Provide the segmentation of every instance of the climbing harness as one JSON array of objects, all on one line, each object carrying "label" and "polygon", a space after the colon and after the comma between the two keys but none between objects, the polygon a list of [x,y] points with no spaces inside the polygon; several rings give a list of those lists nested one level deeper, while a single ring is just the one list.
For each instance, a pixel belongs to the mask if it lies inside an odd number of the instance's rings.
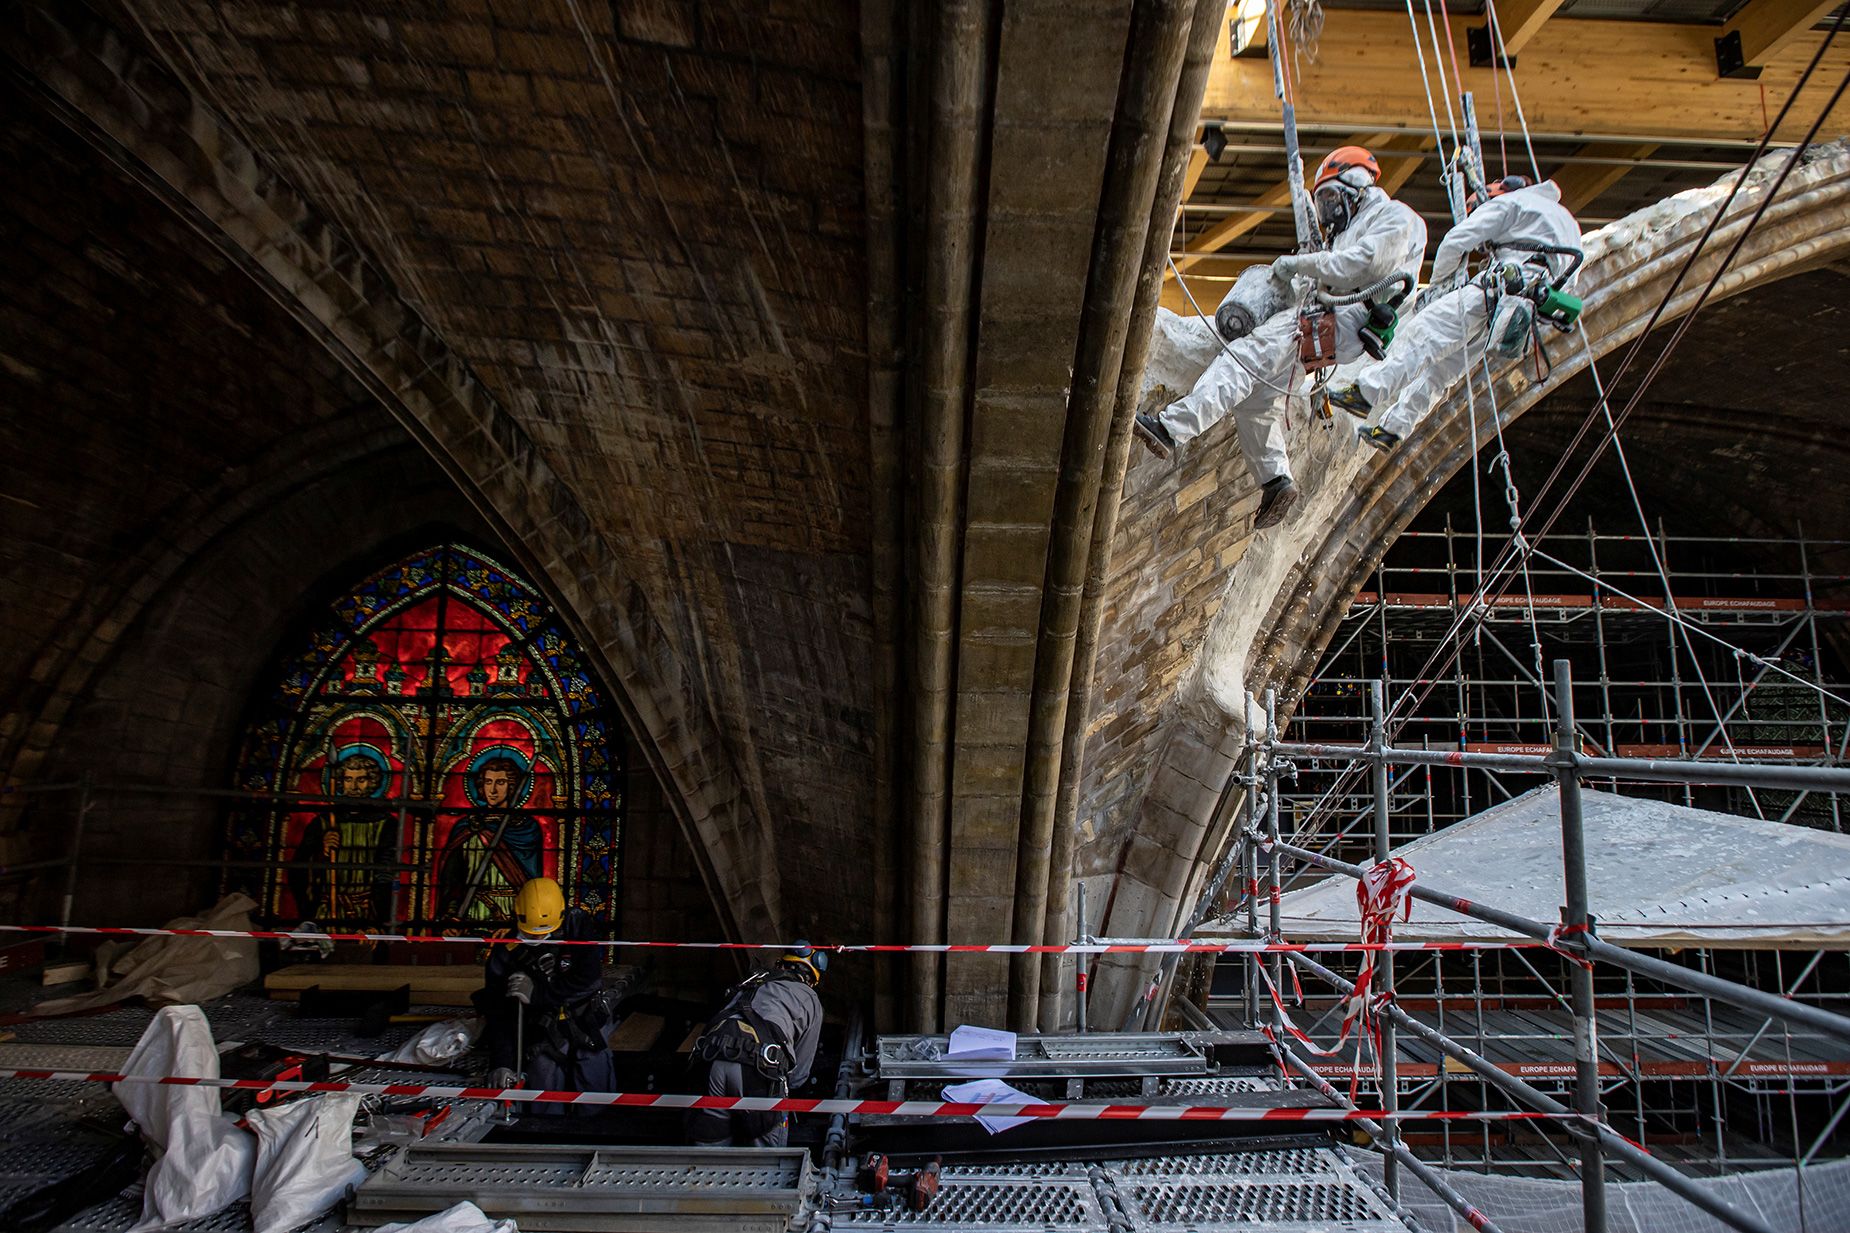
[{"label": "climbing harness", "polygon": [[706,1063],[725,1061],[749,1065],[766,1079],[784,1085],[795,1066],[795,1059],[782,1033],[752,1008],[751,1001],[759,989],[776,980],[802,980],[796,973],[758,973],[735,987],[715,1021],[697,1040],[692,1050],[693,1058]]}]

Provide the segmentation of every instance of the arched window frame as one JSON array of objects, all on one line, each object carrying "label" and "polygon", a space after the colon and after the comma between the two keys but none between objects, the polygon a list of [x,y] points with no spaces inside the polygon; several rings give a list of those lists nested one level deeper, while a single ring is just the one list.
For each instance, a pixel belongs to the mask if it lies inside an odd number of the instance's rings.
[{"label": "arched window frame", "polygon": [[[228,826],[226,887],[253,895],[264,918],[287,925],[306,918],[333,929],[403,924],[456,931],[503,923],[515,879],[538,871],[559,879],[570,901],[614,925],[620,864],[624,727],[556,613],[521,575],[475,547],[449,541],[412,553],[372,573],[332,602],[305,635],[290,640],[247,723],[234,780],[241,791],[272,799],[235,809]],[[400,651],[427,642],[432,652],[419,663]]]}]

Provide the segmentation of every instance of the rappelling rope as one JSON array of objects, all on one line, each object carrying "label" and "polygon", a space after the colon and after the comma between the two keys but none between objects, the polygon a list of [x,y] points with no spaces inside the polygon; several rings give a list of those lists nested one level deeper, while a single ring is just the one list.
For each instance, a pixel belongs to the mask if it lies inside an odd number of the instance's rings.
[{"label": "rappelling rope", "polygon": [[[1470,604],[1461,610],[1405,691],[1392,700],[1385,717],[1390,739],[1400,731],[1436,685],[1438,671],[1448,670],[1463,650],[1462,635],[1468,625],[1474,633],[1490,612],[1489,587],[1497,586],[1496,597],[1500,598],[1513,580],[1509,570],[1518,553],[1513,539],[1501,550],[1488,579]],[[1680,286],[1715,233],[1759,157],[1762,156],[1842,26],[1848,9],[1840,10],[1829,32],[1787,97],[1749,161],[1735,181],[1624,358],[1615,381],[1621,379],[1643,347],[1644,341],[1673,301]],[[1617,427],[1639,400],[1704,304],[1732,260],[1758,224],[1802,151],[1809,145],[1844,89],[1842,84],[1799,144],[1707,285],[1615,421],[1607,440],[1616,435]],[[1329,804],[1359,772],[1359,764],[1352,762],[1305,819],[1304,829],[1314,829]],[[1542,486],[1537,502],[1548,496],[1556,480],[1565,472],[1569,457],[1595,424],[1590,413]],[[1536,536],[1546,535],[1585,480],[1605,442],[1590,457],[1566,495],[1559,500]],[[1510,82],[1518,119],[1528,140],[1527,121],[1520,104],[1519,91],[1512,72]],[[1698,631],[1713,639],[1707,630]],[[1411,20],[1411,0],[1407,0]]]},{"label": "rappelling rope", "polygon": [[1433,129],[1436,148],[1442,167],[1446,160],[1443,134],[1438,121],[1422,43],[1411,0],[1405,0],[1412,38]]},{"label": "rappelling rope", "polygon": [[[1539,182],[1542,178],[1529,129],[1522,109],[1519,90],[1515,81],[1513,66],[1505,44],[1493,0],[1486,0],[1486,11],[1489,29],[1497,49],[1497,55],[1508,78],[1513,103],[1534,177]],[[1500,109],[1501,92],[1499,87],[1497,95]],[[1492,68],[1493,84],[1495,81],[1495,64]],[[1501,135],[1501,114],[1499,110],[1499,126]],[[1507,154],[1503,160],[1507,172]]]}]

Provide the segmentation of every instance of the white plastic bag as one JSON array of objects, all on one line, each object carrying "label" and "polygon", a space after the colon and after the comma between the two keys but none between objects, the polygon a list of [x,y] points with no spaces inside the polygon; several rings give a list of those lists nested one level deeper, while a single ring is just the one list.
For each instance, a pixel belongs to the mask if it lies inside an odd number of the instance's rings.
[{"label": "white plastic bag", "polygon": [[318,1218],[336,1205],[350,1186],[357,1186],[367,1174],[363,1165],[352,1155],[352,1123],[362,1097],[355,1093],[330,1093],[250,1113],[246,1119],[256,1134],[258,1145],[252,1192],[252,1219],[255,1233],[284,1233]]},{"label": "white plastic bag", "polygon": [[397,1223],[378,1228],[373,1233],[519,1233],[516,1223],[513,1219],[494,1220],[488,1217],[473,1203],[464,1201],[444,1211],[424,1218],[413,1223]]},{"label": "white plastic bag", "polygon": [[483,1029],[483,1021],[478,1017],[453,1019],[429,1025],[386,1057],[389,1061],[430,1065],[449,1061],[461,1056],[473,1045]]},{"label": "white plastic bag", "polygon": [[[158,1157],[146,1179],[142,1218],[130,1233],[215,1214],[250,1192],[256,1142],[220,1109],[220,1091],[216,1088],[117,1082],[113,1091]],[[158,1011],[122,1068],[125,1075],[219,1078],[219,1060],[205,1015],[197,1006],[173,1006]]]}]

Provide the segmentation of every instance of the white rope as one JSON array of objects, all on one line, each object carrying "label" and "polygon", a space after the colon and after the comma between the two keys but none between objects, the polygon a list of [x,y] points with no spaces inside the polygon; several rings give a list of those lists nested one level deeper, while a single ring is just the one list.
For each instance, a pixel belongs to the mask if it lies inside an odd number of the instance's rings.
[{"label": "white rope", "polygon": [[1440,81],[1442,96],[1445,102],[1449,125],[1452,131],[1454,152],[1461,148],[1462,142],[1452,104],[1450,86],[1445,73],[1443,59],[1439,52],[1440,42],[1433,15],[1430,0],[1423,0],[1429,33],[1435,51],[1434,62]]},{"label": "white rope", "polygon": [[1198,319],[1203,320],[1208,326],[1213,336],[1223,352],[1233,363],[1258,383],[1288,399],[1297,395],[1292,389],[1279,387],[1246,365],[1219,332],[1218,324],[1204,313],[1188,286],[1185,278],[1171,255],[1167,259],[1167,263],[1179,286]]},{"label": "white rope", "polygon": [[[1419,30],[1411,0],[1405,0],[1412,38],[1432,125],[1440,165],[1444,167],[1446,160],[1444,138],[1438,121]],[[1435,60],[1438,51],[1435,47]]]},{"label": "white rope", "polygon": [[[1542,179],[1530,134],[1522,108],[1519,91],[1514,78],[1514,72],[1501,31],[1493,0],[1486,0],[1486,11],[1490,30],[1495,41],[1498,57],[1502,60],[1506,76],[1510,86],[1513,103],[1531,165],[1532,172],[1537,182]],[[1493,63],[1493,77],[1496,68]]]}]

